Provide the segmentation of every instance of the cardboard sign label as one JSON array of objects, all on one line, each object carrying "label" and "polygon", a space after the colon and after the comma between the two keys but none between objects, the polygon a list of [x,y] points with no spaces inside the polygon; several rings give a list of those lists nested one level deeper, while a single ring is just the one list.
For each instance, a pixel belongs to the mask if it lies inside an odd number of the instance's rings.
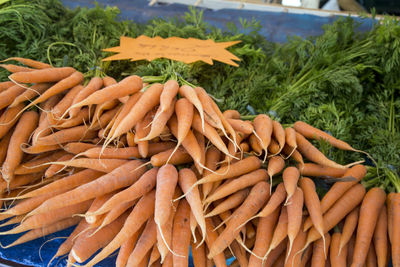
[{"label": "cardboard sign label", "polygon": [[212,65],[214,60],[219,61],[234,66],[238,66],[238,64],[232,60],[240,61],[240,59],[225,49],[228,47],[238,43],[241,41],[219,42],[217,43],[212,40],[203,40],[192,38],[187,39],[178,37],[163,38],[158,36],[153,38],[142,35],[136,38],[124,37],[125,36],[120,37],[120,46],[105,49],[102,51],[119,53],[103,59],[103,61],[119,60],[130,59],[131,61],[144,60],[148,60],[150,61],[159,58],[166,58],[187,63],[192,63],[198,61],[202,61]]}]

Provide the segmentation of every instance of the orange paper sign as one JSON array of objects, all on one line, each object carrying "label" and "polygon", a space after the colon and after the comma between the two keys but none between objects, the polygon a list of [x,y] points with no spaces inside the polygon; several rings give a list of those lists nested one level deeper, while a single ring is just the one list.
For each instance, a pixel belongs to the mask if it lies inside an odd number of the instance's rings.
[{"label": "orange paper sign", "polygon": [[178,37],[162,38],[157,36],[153,38],[142,35],[136,38],[124,37],[123,35],[120,39],[120,46],[104,49],[103,51],[119,53],[103,59],[105,61],[131,59],[131,61],[144,60],[148,60],[150,61],[159,58],[166,58],[179,61],[186,63],[192,63],[198,61],[202,61],[212,65],[214,60],[222,62],[230,65],[237,66],[239,65],[232,60],[240,61],[240,59],[225,49],[228,47],[240,42],[241,41],[221,42],[216,43],[212,40],[203,40],[192,38],[185,39]]}]

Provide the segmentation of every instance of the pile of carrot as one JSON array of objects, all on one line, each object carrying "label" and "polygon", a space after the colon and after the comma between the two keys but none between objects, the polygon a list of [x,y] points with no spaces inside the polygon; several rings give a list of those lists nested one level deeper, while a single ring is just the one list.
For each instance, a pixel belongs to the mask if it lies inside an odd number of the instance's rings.
[{"label": "pile of carrot", "polygon": [[[0,214],[4,226],[15,225],[11,230],[1,231],[0,235],[25,233],[14,242],[2,247],[12,247],[76,225],[75,229],[59,248],[53,259],[67,257],[67,266],[93,266],[118,250],[116,266],[188,266],[190,249],[195,267],[212,266],[226,266],[226,258],[236,257],[231,266],[386,266],[391,258],[394,267],[400,267],[400,193],[386,194],[384,190],[376,187],[367,191],[361,183],[368,169],[359,162],[342,165],[331,160],[313,145],[312,140],[324,140],[339,149],[360,152],[348,144],[300,120],[286,129],[277,121],[264,114],[255,115],[253,120],[246,120],[235,110],[221,111],[205,90],[182,81],[169,80],[164,83],[147,83],[141,77],[132,75],[118,82],[110,77],[94,77],[87,81],[82,73],[70,67],[56,68],[44,63],[22,58],[9,58],[25,65],[2,64],[11,73],[8,81],[0,82],[0,139],[1,199],[5,208]],[[319,179],[330,180],[333,185],[321,198],[314,182]]]}]

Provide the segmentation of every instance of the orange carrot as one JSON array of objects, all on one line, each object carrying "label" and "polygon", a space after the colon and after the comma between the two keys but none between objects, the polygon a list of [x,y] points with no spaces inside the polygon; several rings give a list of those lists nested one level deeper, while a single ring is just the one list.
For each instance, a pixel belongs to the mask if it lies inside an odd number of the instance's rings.
[{"label": "orange carrot", "polygon": [[228,122],[232,127],[235,131],[238,131],[243,133],[247,135],[253,134],[254,128],[250,121],[245,121],[238,119],[227,119]]},{"label": "orange carrot", "polygon": [[398,223],[395,223],[400,221],[400,194],[398,193],[397,193],[393,195],[391,202],[392,202],[391,206],[392,212],[392,238],[391,242],[392,246],[392,259],[393,267],[399,267],[400,265],[400,227]]},{"label": "orange carrot", "polygon": [[149,251],[151,254],[151,250],[157,240],[157,228],[156,223],[155,223],[153,218],[151,217],[146,224],[146,225],[144,229],[133,250],[128,259],[127,266],[137,266],[143,259],[144,255],[146,255]]},{"label": "orange carrot", "polygon": [[342,169],[329,167],[312,163],[305,163],[302,168],[300,173],[304,176],[315,176],[313,177],[321,176],[329,176],[339,178],[339,177],[343,177],[348,169]]},{"label": "orange carrot", "polygon": [[[217,163],[219,162],[221,155],[220,151],[214,146],[212,146],[206,151],[205,162],[205,170],[204,168],[203,176],[207,176],[212,172],[210,171],[215,171],[217,168]],[[212,190],[213,186],[213,183],[206,183],[202,185],[203,200],[204,199],[205,199],[209,194]]]},{"label": "orange carrot", "polygon": [[89,128],[85,125],[80,125],[82,126],[76,126],[72,128],[64,129],[53,134],[43,137],[41,137],[37,140],[36,145],[48,145],[46,146],[53,145],[62,144],[72,142],[76,142],[78,141],[91,139],[95,137],[96,136],[96,132],[88,129]]},{"label": "orange carrot", "polygon": [[388,249],[387,224],[388,220],[387,215],[387,210],[386,206],[383,206],[379,215],[375,230],[374,229],[373,243],[375,248],[377,259],[377,265],[378,267],[382,267],[387,266],[388,262],[387,263]]},{"label": "orange carrot", "polygon": [[270,183],[272,184],[272,177],[282,171],[285,165],[285,161],[279,156],[274,156],[269,159],[267,169],[268,175],[270,179]]},{"label": "orange carrot", "polygon": [[72,226],[77,224],[81,219],[76,217],[74,218],[68,218],[55,222],[52,224],[45,226],[41,228],[31,230],[20,237],[16,240],[10,244],[6,246],[3,246],[3,248],[8,248],[21,244],[25,243],[38,238],[43,237],[50,234],[66,229]]},{"label": "orange carrot", "polygon": [[347,251],[347,244],[343,247],[343,251],[339,254],[339,245],[341,237],[341,234],[337,232],[332,235],[332,238],[330,248],[330,256],[331,266],[334,267],[345,267],[346,265]]},{"label": "orange carrot", "polygon": [[281,150],[280,146],[279,145],[275,139],[271,139],[271,141],[268,147],[268,152],[272,153],[274,155],[278,155]]},{"label": "orange carrot", "polygon": [[175,149],[172,148],[168,150],[164,151],[152,156],[151,158],[151,162],[152,166],[156,167],[160,167],[164,165],[170,163],[168,164],[178,165],[193,162],[192,158],[186,151],[183,147],[179,147],[179,149],[174,153]]},{"label": "orange carrot", "polygon": [[366,267],[377,267],[377,258],[374,246],[372,243],[368,251],[366,263]]},{"label": "orange carrot", "polygon": [[339,164],[329,159],[321,152],[300,134],[296,132],[296,142],[298,146],[297,149],[300,153],[308,159],[316,163],[321,165],[335,168],[339,168],[344,169],[348,167]]},{"label": "orange carrot", "polygon": [[143,224],[153,215],[154,211],[155,196],[155,192],[154,190],[142,197],[132,210],[125,222],[121,230],[107,246],[102,249],[99,253],[86,264],[88,266],[92,266],[102,260],[116,250],[127,240],[136,232],[140,229]]},{"label": "orange carrot", "polygon": [[[343,177],[352,177],[356,179],[355,181],[347,182],[336,182],[324,196],[321,201],[321,208],[323,213],[327,212],[332,205],[348,190],[354,185],[358,183],[365,175],[367,170],[365,166],[361,165],[357,165],[347,170]],[[305,222],[305,230],[308,229],[312,225],[311,220]]]},{"label": "orange carrot", "polygon": [[199,132],[203,133],[205,129],[204,128],[204,116],[203,107],[194,89],[194,88],[191,87],[187,85],[182,85],[179,89],[179,94],[183,97],[185,98],[195,106],[199,113],[201,122],[200,124],[201,126]]},{"label": "orange carrot", "polygon": [[240,113],[236,110],[227,110],[223,112],[224,117],[227,119],[240,119]]},{"label": "orange carrot", "polygon": [[351,266],[354,267],[358,266],[362,267],[365,262],[371,242],[378,217],[386,199],[386,193],[381,189],[376,187],[369,190],[365,196],[360,208],[359,222],[357,230],[356,241],[354,249],[353,261]]},{"label": "orange carrot", "polygon": [[279,146],[279,152],[282,150],[285,144],[286,137],[285,135],[285,131],[281,124],[277,121],[273,120],[272,122],[273,126],[273,135],[278,142]]},{"label": "orange carrot", "polygon": [[358,151],[353,148],[347,143],[341,140],[337,139],[331,135],[308,124],[302,121],[298,121],[294,123],[294,129],[299,133],[305,137],[309,139],[324,140],[328,142],[333,146],[340,149],[345,150],[356,151]]},{"label": "orange carrot", "polygon": [[4,92],[2,91],[6,90],[12,86],[16,85],[15,84],[14,82],[10,81],[3,81],[5,82],[0,82],[0,92]]},{"label": "orange carrot", "polygon": [[9,76],[10,79],[19,83],[35,83],[52,82],[56,82],[61,80],[69,76],[75,72],[77,71],[73,68],[69,67],[63,67],[59,68],[53,68],[41,69],[28,72],[22,72],[14,73]]},{"label": "orange carrot", "polygon": [[14,73],[19,72],[26,72],[33,71],[34,69],[22,66],[10,64],[0,64],[0,68],[1,67],[5,69],[10,72]]},{"label": "orange carrot", "polygon": [[286,191],[283,183],[281,183],[276,187],[275,192],[273,192],[270,199],[267,204],[256,216],[257,217],[264,217],[268,216],[277,208],[278,208],[281,203],[285,200],[286,196]]},{"label": "orange carrot", "polygon": [[46,201],[40,206],[31,212],[29,215],[32,215],[58,208],[64,206],[68,203],[70,205],[105,194],[130,185],[138,179],[143,174],[145,170],[140,161],[134,160],[128,162],[125,164],[102,176],[91,182],[82,185],[77,188],[55,197]]},{"label": "orange carrot", "polygon": [[190,208],[201,230],[202,234],[202,239],[199,245],[203,243],[205,239],[206,233],[206,229],[205,220],[202,208],[202,204],[198,188],[195,188],[189,192],[188,191],[191,187],[197,180],[195,174],[189,169],[186,168],[179,171],[179,177],[178,181],[180,186],[182,190],[186,195],[186,199],[190,206]]},{"label": "orange carrot", "polygon": [[[325,233],[327,232],[340,222],[347,214],[360,204],[365,194],[365,188],[360,184],[356,184],[349,190],[339,199],[336,202],[324,215],[324,229]],[[319,239],[320,235],[317,230],[313,226],[308,233],[307,240],[305,248],[309,245],[314,241]]]},{"label": "orange carrot", "polygon": [[348,267],[349,266],[351,265],[354,251],[355,237],[355,235],[353,235],[349,241],[348,243],[347,250],[347,257],[346,261]]},{"label": "orange carrot", "polygon": [[71,250],[71,254],[77,262],[81,263],[85,261],[99,249],[107,245],[121,229],[128,215],[129,214],[124,214],[112,223],[107,226],[96,233],[92,235],[94,228],[85,233],[79,236],[76,240]]},{"label": "orange carrot", "polygon": [[273,213],[266,217],[260,218],[257,227],[256,239],[252,253],[249,260],[249,266],[259,267],[263,266],[263,261],[255,256],[256,255],[263,258],[267,251],[272,238],[274,228],[278,220],[279,215],[280,211],[280,208],[277,208]]},{"label": "orange carrot", "polygon": [[272,120],[268,115],[264,114],[261,114],[257,115],[253,122],[256,136],[259,141],[262,148],[265,152],[266,155],[268,152],[268,147],[271,141],[271,138],[273,129],[273,125]]},{"label": "orange carrot", "polygon": [[110,211],[118,205],[135,200],[135,199],[139,198],[153,189],[156,183],[156,179],[158,172],[158,168],[152,168],[146,172],[136,181],[129,187],[117,193],[115,193],[100,207],[96,210],[91,213],[89,212],[85,215],[97,215],[105,213]]},{"label": "orange carrot", "polygon": [[300,173],[298,169],[295,167],[291,167],[288,167],[284,170],[282,175],[283,181],[287,195],[286,202],[284,203],[288,203],[288,202],[294,194],[296,190],[299,177],[300,177]]},{"label": "orange carrot", "polygon": [[187,201],[185,199],[180,201],[175,216],[173,224],[172,247],[173,251],[176,253],[173,257],[174,266],[179,266],[184,267],[188,266],[189,254],[189,249],[191,237],[190,227],[189,223],[190,211],[190,207]]},{"label": "orange carrot", "polygon": [[262,153],[263,147],[262,149],[261,144],[257,138],[255,134],[251,134],[253,135],[250,135],[249,139],[249,143],[252,149],[256,154],[257,155],[261,155]]},{"label": "orange carrot", "polygon": [[[45,172],[44,176],[47,178],[52,177],[57,174],[57,173],[63,169],[63,167],[59,165],[50,165]],[[71,154],[67,153],[69,154],[65,154],[57,159],[55,160],[60,161],[66,161],[71,160],[74,156],[75,155]]]},{"label": "orange carrot", "polygon": [[86,168],[95,170],[100,171],[106,173],[110,172],[128,162],[128,160],[118,159],[100,159],[102,160],[97,159],[79,158],[80,159],[75,159],[67,161],[64,162],[60,161],[49,162],[48,164],[57,165],[67,166],[79,168]]},{"label": "orange carrot", "polygon": [[[207,232],[206,239],[206,243],[208,248],[211,249],[211,248],[216,241],[218,237],[218,234],[214,230],[215,227],[213,221],[212,222],[211,218],[206,218],[206,228]],[[216,267],[226,267],[226,261],[225,256],[223,252],[220,253],[215,255],[212,258],[214,262]]]},{"label": "orange carrot", "polygon": [[248,218],[252,217],[262,206],[266,202],[269,197],[269,184],[266,182],[259,182],[252,188],[249,195],[241,206],[232,214],[232,218],[227,222],[226,227],[222,233],[218,237],[215,241],[210,249],[210,254],[209,252],[208,258],[212,258],[216,255],[222,252],[233,241],[240,231],[241,229],[240,225],[245,222]]},{"label": "orange carrot", "polygon": [[48,114],[47,119],[48,120],[50,125],[54,125],[62,121],[62,116],[63,114],[68,108],[72,103],[76,95],[83,89],[82,85],[78,84],[69,90],[65,96],[53,107],[52,108],[50,113]]},{"label": "orange carrot", "polygon": [[393,210],[392,206],[393,202],[393,197],[397,194],[394,192],[392,192],[387,195],[387,202],[386,200],[387,207],[387,211],[388,223],[387,221],[388,231],[389,241],[392,245],[393,227]]},{"label": "orange carrot", "polygon": [[247,174],[241,176],[232,180],[229,184],[223,185],[217,188],[210,196],[205,199],[205,202],[212,202],[216,200],[221,199],[247,187],[254,185],[261,181],[266,181],[268,176],[267,171],[264,169],[259,169],[254,171]]},{"label": "orange carrot", "polygon": [[267,267],[276,266],[274,263],[280,262],[278,260],[278,258],[282,258],[282,262],[276,267],[281,266],[285,265],[284,264],[285,257],[286,253],[285,251],[287,246],[287,242],[285,238],[283,241],[279,243],[279,244],[276,248],[272,250],[264,262],[265,262],[264,266]]},{"label": "orange carrot", "polygon": [[[206,255],[205,244],[204,243],[198,246],[195,245],[197,244],[193,242],[193,239],[191,239],[191,244],[190,242],[191,247],[191,251],[193,260],[194,267],[206,267],[206,259],[207,259]],[[201,239],[200,238],[200,234],[197,232],[196,231],[197,240]]]},{"label": "orange carrot", "polygon": [[19,85],[15,85],[0,93],[0,109],[2,109],[8,107],[14,100],[16,98],[23,93],[26,89],[23,87]]},{"label": "orange carrot", "polygon": [[327,232],[324,237],[325,243],[322,238],[317,240],[313,245],[313,253],[311,261],[311,267],[325,267],[326,257],[329,250],[330,245],[331,241],[331,236]]},{"label": "orange carrot", "polygon": [[163,89],[163,85],[157,83],[152,85],[147,89],[125,117],[115,129],[115,131],[111,133],[109,140],[112,140],[127,132],[139,122],[145,115],[148,112],[155,107],[159,103],[160,99],[160,95]]},{"label": "orange carrot", "polygon": [[2,166],[2,173],[3,177],[8,183],[12,180],[14,176],[14,172],[17,167],[21,162],[23,154],[23,152],[20,147],[22,143],[27,143],[30,136],[33,131],[37,126],[38,121],[39,117],[38,113],[32,111],[28,111],[23,114],[16,127],[10,139],[6,158]]},{"label": "orange carrot", "polygon": [[10,131],[5,137],[1,138],[0,143],[0,165],[2,165],[6,157],[7,152],[11,136],[12,136],[12,132]]},{"label": "orange carrot", "polygon": [[140,235],[142,231],[143,230],[138,230],[128,239],[121,245],[116,261],[116,267],[125,267],[129,257],[133,250]]},{"label": "orange carrot", "polygon": [[298,234],[301,235],[303,231],[299,231],[302,224],[302,215],[304,200],[304,196],[303,192],[301,188],[297,187],[294,194],[293,195],[293,199],[291,199],[290,203],[287,204],[288,222],[288,231],[287,229],[288,241],[289,245],[287,251],[287,255],[291,255],[293,245],[295,241],[295,239]]},{"label": "orange carrot", "polygon": [[3,61],[3,62],[10,61],[8,60],[13,60],[21,63],[27,66],[37,69],[41,69],[52,68],[52,66],[48,64],[30,59],[18,57],[11,57],[4,60]]},{"label": "orange carrot", "polygon": [[0,138],[3,138],[14,125],[17,121],[15,118],[17,117],[15,116],[19,116],[20,112],[24,107],[25,106],[21,104],[17,106],[12,108],[7,109],[0,117]]},{"label": "orange carrot", "polygon": [[[325,240],[324,233],[325,233],[324,228],[323,215],[321,207],[319,198],[316,192],[315,184],[314,183],[311,179],[304,177],[300,180],[300,186],[304,193],[305,203],[308,211],[310,215],[310,217],[315,228],[320,234],[325,244]],[[326,250],[325,252],[324,250],[325,254],[326,256]]]},{"label": "orange carrot", "polygon": [[249,189],[246,188],[239,191],[235,193],[228,197],[220,203],[217,205],[215,207],[211,212],[205,215],[205,217],[209,217],[217,215],[223,212],[227,211],[236,207],[242,203],[243,203],[249,192]]},{"label": "orange carrot", "polygon": [[[294,240],[292,250],[287,250],[286,253],[285,263],[285,267],[300,266],[302,255],[300,254],[299,253],[303,247],[306,241],[307,236],[307,232],[303,232],[301,229],[298,234]],[[288,241],[289,245],[290,248],[290,241]],[[302,226],[300,225],[299,229]],[[290,224],[290,219],[289,222]]]},{"label": "orange carrot", "polygon": [[[99,77],[93,77],[87,85],[75,96],[71,105],[73,105],[80,102],[86,98],[93,93],[99,90],[103,85],[103,80]],[[71,118],[76,116],[80,109],[79,107],[77,108],[70,109],[69,114]]]},{"label": "orange carrot", "polygon": [[173,100],[177,94],[179,90],[179,85],[177,81],[173,80],[167,80],[169,81],[165,82],[163,91],[160,96],[160,104],[161,112],[164,112],[168,110],[172,106],[173,108]]},{"label": "orange carrot", "polygon": [[30,100],[36,96],[40,95],[41,94],[46,90],[51,87],[51,84],[49,83],[38,83],[40,84],[35,84],[30,87],[24,92],[16,97],[13,101],[9,106],[10,108],[13,107],[14,107],[25,101]]},{"label": "orange carrot", "polygon": [[276,227],[274,230],[272,238],[267,251],[263,258],[265,259],[269,257],[272,250],[278,247],[281,242],[287,237],[288,225],[288,218],[287,207],[285,206],[281,209],[280,213]]},{"label": "orange carrot", "polygon": [[301,170],[303,165],[304,165],[303,157],[302,156],[297,149],[293,149],[290,147],[286,145],[285,145],[282,151],[283,151],[286,156],[293,159],[297,162],[299,166],[299,170]]},{"label": "orange carrot", "polygon": [[355,232],[357,225],[359,217],[359,207],[356,207],[353,211],[349,213],[346,217],[340,238],[339,247],[339,254],[344,246],[347,244]]},{"label": "orange carrot", "polygon": [[206,146],[205,139],[204,135],[197,131],[194,131],[194,134],[198,144],[199,144],[200,148],[201,155],[200,156],[200,162],[194,162],[194,165],[200,175],[204,174],[203,173],[203,167],[205,163],[206,150]]},{"label": "orange carrot", "polygon": [[63,156],[67,153],[64,151],[57,151],[47,156],[42,157],[37,159],[26,162],[19,165],[15,168],[14,174],[16,175],[20,175],[34,173],[43,171],[47,169],[48,167],[47,165],[43,165],[43,163],[45,163],[57,160],[60,156]]}]

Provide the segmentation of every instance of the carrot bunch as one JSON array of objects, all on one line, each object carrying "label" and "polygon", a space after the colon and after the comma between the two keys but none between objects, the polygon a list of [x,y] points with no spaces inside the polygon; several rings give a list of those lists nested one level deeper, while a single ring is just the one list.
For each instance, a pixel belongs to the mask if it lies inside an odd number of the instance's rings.
[{"label": "carrot bunch", "polygon": [[[119,249],[116,266],[187,266],[191,249],[195,266],[226,266],[226,259],[234,255],[237,266],[386,266],[391,253],[394,266],[400,266],[399,200],[398,193],[387,194],[379,187],[367,191],[361,183],[368,169],[359,162],[343,165],[331,160],[313,145],[312,140],[323,140],[340,149],[359,152],[348,144],[300,121],[287,128],[263,113],[246,120],[235,109],[222,112],[204,89],[173,80],[162,83],[148,83],[144,77],[132,75],[118,82],[110,77],[94,77],[85,82],[83,74],[69,67],[55,68],[43,63],[20,58],[10,58],[28,66],[2,65],[11,72],[10,81],[0,82],[0,154],[2,199],[7,208],[0,213],[0,219],[10,219],[2,225],[16,225],[11,230],[0,232],[1,235],[27,232],[7,248],[77,225],[75,229],[59,248],[53,259],[68,254],[67,265],[93,266]],[[323,178],[334,183],[322,197],[317,192],[316,181]]]}]

